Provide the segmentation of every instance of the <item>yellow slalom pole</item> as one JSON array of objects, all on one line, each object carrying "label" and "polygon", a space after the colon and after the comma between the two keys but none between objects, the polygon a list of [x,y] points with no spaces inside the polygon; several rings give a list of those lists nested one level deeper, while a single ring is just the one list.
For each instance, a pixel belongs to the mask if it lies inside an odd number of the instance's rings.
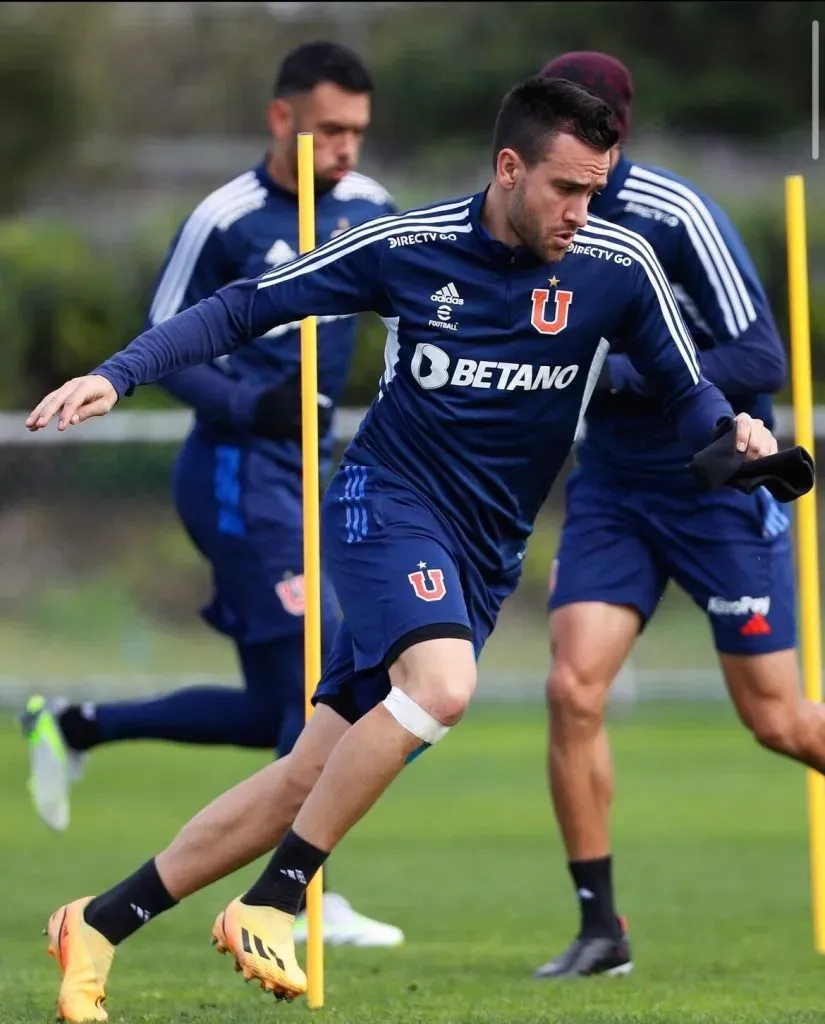
[{"label": "yellow slalom pole", "polygon": [[[797,175],[785,178],[786,218],[792,387],[795,419],[795,441],[814,456],[814,437],[805,199],[805,185],[803,176]],[[805,693],[808,699],[818,704],[822,702],[821,632],[816,487],[797,501],[797,560],[801,616],[802,662]],[[814,941],[816,952],[825,955],[825,779],[818,773],[808,768],[807,777],[810,870],[811,881]]]},{"label": "yellow slalom pole", "polygon": [[[310,316],[301,321],[301,370],[304,574],[305,592],[305,720],[309,720],[313,712],[311,698],[321,675],[321,599],[319,507],[320,501],[318,415],[317,340],[317,318]],[[307,998],[310,1009],[323,1006],[324,947],[322,925],[322,869],[308,885],[306,910],[308,925],[306,970],[308,985]],[[303,132],[297,135],[298,154],[299,250],[305,253],[315,248],[315,214],[314,141],[312,133]]]}]

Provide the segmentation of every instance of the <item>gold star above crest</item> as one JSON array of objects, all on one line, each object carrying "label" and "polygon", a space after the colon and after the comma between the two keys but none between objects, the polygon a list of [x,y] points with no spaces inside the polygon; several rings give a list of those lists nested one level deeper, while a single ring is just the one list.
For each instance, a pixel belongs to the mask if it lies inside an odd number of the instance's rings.
[{"label": "gold star above crest", "polygon": [[555,275],[549,279],[549,282],[552,287],[557,287],[559,283],[559,280]]}]

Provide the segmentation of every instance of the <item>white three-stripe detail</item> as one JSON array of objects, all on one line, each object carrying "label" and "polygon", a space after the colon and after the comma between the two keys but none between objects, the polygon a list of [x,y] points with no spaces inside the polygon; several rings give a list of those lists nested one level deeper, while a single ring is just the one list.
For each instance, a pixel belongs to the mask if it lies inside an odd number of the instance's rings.
[{"label": "white three-stripe detail", "polygon": [[698,195],[682,183],[674,181],[643,168],[633,167],[618,198],[636,201],[672,214],[683,223],[701,261],[716,295],[731,337],[735,337],[756,319],[756,312],[741,273],[711,213]]},{"label": "white three-stripe detail", "polygon": [[250,209],[262,205],[266,196],[266,190],[259,182],[253,171],[249,171],[223,186],[204,199],[193,211],[183,228],[172,255],[158,284],[150,310],[150,318],[153,324],[157,324],[178,312],[201,252],[212,231],[219,227],[225,227],[238,216]]},{"label": "white three-stripe detail", "polygon": [[601,338],[591,363],[586,382],[574,436],[574,443],[582,438],[585,427],[586,414],[605,361],[609,355],[610,344],[607,339]]},{"label": "white three-stripe detail", "polygon": [[590,216],[586,227],[576,234],[575,241],[590,244],[602,245],[635,259],[645,271],[659,303],[661,312],[676,345],[691,373],[694,383],[698,383],[701,373],[693,341],[683,320],[673,291],[655,254],[645,239],[634,233],[596,217]]},{"label": "white three-stripe detail", "polygon": [[469,207],[473,197],[461,201],[423,210],[413,210],[400,215],[392,215],[376,218],[349,230],[284,266],[267,272],[260,278],[258,287],[262,288],[288,280],[307,269],[318,269],[342,255],[348,254],[368,244],[396,234],[426,230],[442,233],[468,233],[473,229],[469,221]]}]

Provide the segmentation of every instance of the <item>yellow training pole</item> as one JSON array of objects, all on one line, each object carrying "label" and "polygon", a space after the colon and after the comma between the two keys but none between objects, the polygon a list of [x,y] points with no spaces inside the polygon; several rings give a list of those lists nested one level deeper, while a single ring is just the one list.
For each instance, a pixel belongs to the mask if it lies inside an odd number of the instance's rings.
[{"label": "yellow training pole", "polygon": [[[301,370],[304,568],[305,598],[305,716],[308,721],[313,711],[311,698],[321,675],[321,598],[320,594],[319,467],[317,352],[317,318],[310,316],[301,321]],[[324,949],[322,925],[322,870],[315,875],[307,890],[307,958],[308,1004],[311,1009],[323,1006]],[[302,254],[315,248],[315,199],[313,134],[304,132],[298,134],[298,175],[299,249]]]},{"label": "yellow training pole", "polygon": [[[805,201],[804,177],[798,175],[786,177],[786,221],[792,380],[796,443],[815,454],[814,439]],[[821,634],[816,488],[797,500],[797,562],[799,581],[802,663],[805,693],[808,699],[818,704],[822,702],[821,659]],[[815,951],[825,955],[825,779],[818,773],[808,768],[807,782],[810,868]]]}]

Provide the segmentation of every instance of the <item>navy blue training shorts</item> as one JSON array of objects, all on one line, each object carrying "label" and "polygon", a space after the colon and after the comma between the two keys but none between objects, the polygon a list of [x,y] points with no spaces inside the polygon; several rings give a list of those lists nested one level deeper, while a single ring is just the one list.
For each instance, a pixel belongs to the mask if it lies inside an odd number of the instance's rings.
[{"label": "navy blue training shorts", "polygon": [[707,493],[684,493],[619,488],[577,467],[567,482],[565,518],[557,557],[551,572],[548,605],[550,612],[570,603],[597,601],[636,608],[645,625],[654,612],[670,580],[681,586],[708,618],[718,653],[754,655],[792,648],[796,645],[796,598],[793,551],[788,513],[764,488],[749,496],[729,488]]},{"label": "navy blue training shorts", "polygon": [[494,626],[502,603],[517,585],[517,573],[490,580],[483,577],[471,553],[432,506],[404,481],[385,468],[345,461],[336,473],[324,497],[322,512],[322,556],[345,619],[333,643],[333,650],[313,699],[314,703],[327,703],[352,723],[384,699],[391,687],[388,670],[397,658],[414,643],[433,638],[463,638],[472,643],[477,659]]}]

